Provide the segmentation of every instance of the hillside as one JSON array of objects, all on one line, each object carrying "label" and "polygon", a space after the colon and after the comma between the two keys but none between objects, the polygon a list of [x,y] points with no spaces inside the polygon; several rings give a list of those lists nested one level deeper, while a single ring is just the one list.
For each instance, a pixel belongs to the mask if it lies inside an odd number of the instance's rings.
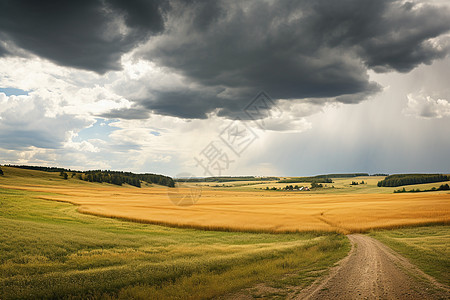
[{"label": "hillside", "polygon": [[[174,180],[170,177],[158,174],[146,173],[142,174],[138,174],[130,172],[102,170],[79,171],[56,167],[31,166],[23,165],[8,165],[3,167],[9,169],[13,174],[17,173],[12,169],[22,169],[34,171],[54,173],[59,173],[59,176],[66,180],[70,178],[73,178],[90,182],[107,183],[118,185],[127,184],[141,188],[141,182],[145,182],[151,184],[156,184],[171,187],[175,186]],[[44,174],[43,177],[47,177]]]}]

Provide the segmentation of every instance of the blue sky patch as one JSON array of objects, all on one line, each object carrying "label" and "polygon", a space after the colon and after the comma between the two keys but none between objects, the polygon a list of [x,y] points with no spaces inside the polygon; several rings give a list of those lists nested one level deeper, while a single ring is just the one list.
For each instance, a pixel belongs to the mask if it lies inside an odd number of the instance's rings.
[{"label": "blue sky patch", "polygon": [[108,120],[100,118],[96,118],[96,122],[90,127],[84,129],[79,132],[77,137],[73,138],[75,142],[80,142],[84,140],[95,139],[99,139],[107,141],[109,140],[109,135],[113,132],[119,129],[118,127],[110,126],[110,124],[118,120]]},{"label": "blue sky patch", "polygon": [[16,96],[23,95],[27,95],[30,93],[27,91],[15,88],[0,88],[0,93],[3,93],[7,95],[5,96],[10,96],[14,95]]}]

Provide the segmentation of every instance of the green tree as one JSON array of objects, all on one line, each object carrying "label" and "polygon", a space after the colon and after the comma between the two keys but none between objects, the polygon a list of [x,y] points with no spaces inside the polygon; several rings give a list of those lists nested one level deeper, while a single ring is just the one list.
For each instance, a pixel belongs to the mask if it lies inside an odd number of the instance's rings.
[{"label": "green tree", "polygon": [[320,182],[319,184],[315,182],[314,182],[312,183],[311,184],[311,189],[320,188],[324,187],[323,186]]},{"label": "green tree", "polygon": [[450,190],[450,188],[449,184],[445,184],[441,185],[438,189],[439,190]]},{"label": "green tree", "polygon": [[4,175],[3,171],[0,167],[0,175]]}]

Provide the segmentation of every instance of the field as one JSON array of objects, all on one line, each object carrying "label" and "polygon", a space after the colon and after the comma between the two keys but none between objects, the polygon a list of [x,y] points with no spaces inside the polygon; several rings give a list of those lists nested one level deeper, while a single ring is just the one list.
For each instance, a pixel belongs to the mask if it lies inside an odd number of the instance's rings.
[{"label": "field", "polygon": [[[309,192],[265,191],[265,187],[276,183],[223,183],[230,187],[214,187],[202,184],[201,196],[193,206],[178,206],[173,204],[174,197],[199,192],[198,185],[184,185],[175,190],[151,184],[141,188],[84,182],[76,179],[63,180],[58,174],[4,167],[5,175],[0,177],[0,299],[33,298],[111,298],[162,299],[166,298],[195,299],[221,297],[245,290],[251,296],[261,296],[260,292],[253,294],[251,287],[262,283],[276,292],[269,297],[284,297],[297,291],[325,273],[334,264],[348,253],[350,246],[348,239],[340,233],[367,232],[411,259],[427,273],[448,284],[448,226],[436,226],[375,231],[371,229],[392,228],[430,224],[448,224],[450,220],[450,194],[444,191],[412,194],[392,194],[393,188],[376,188],[377,178],[337,179],[327,188]],[[364,185],[350,186],[353,180],[368,182]],[[215,229],[221,231],[206,231],[197,229]]]},{"label": "field", "polygon": [[[324,183],[324,188],[313,191],[310,193],[317,194],[380,194],[390,194],[399,189],[398,187],[377,187],[377,183],[385,177],[377,176],[361,176],[363,177],[345,178],[333,178],[333,183]],[[274,187],[281,189],[288,185],[309,186],[312,184],[307,182],[287,183],[279,183],[276,181],[266,181],[262,182],[250,181],[246,181],[242,182],[224,182],[216,183],[212,182],[190,183],[191,186],[207,187],[208,189],[242,191],[259,191]],[[438,188],[441,184],[450,183],[450,181],[445,182],[431,183],[424,184],[410,185],[406,186],[406,190],[415,189],[422,189],[420,190],[430,189],[433,187]],[[364,180],[365,184],[351,185],[352,181],[360,183]]]},{"label": "field", "polygon": [[416,265],[424,271],[435,278],[442,283],[450,286],[450,273],[447,271],[450,270],[450,226],[426,226],[428,227],[407,228],[395,230],[384,230],[371,232],[370,235],[376,238],[407,258]]},{"label": "field", "polygon": [[[208,231],[164,227],[155,225],[141,224],[80,214],[76,212],[76,207],[70,204],[44,200],[35,197],[44,193],[1,188],[0,196],[0,299],[70,298],[75,299],[97,298],[144,299],[199,299],[215,297],[236,291],[262,282],[270,286],[285,287],[287,293],[292,286],[303,286],[314,280],[349,251],[349,243],[345,237],[337,234],[314,234],[310,233],[286,234],[245,233]],[[25,184],[43,184],[51,180],[52,184],[46,186],[56,190],[66,183],[53,174],[41,173],[25,173],[37,176],[21,177]],[[73,182],[74,186],[86,188],[97,185],[81,182]],[[3,179],[18,181],[15,177]],[[135,190],[124,186],[124,190]]]},{"label": "field", "polygon": [[[35,196],[41,199],[72,203],[78,206],[77,210],[82,213],[130,220],[146,223],[188,228],[211,229],[231,231],[245,231],[277,233],[300,232],[327,232],[350,233],[365,232],[372,229],[431,224],[448,224],[450,220],[450,195],[448,191],[407,194],[385,193],[386,189],[376,187],[377,178],[364,178],[336,180],[336,188],[326,188],[313,192],[268,191],[257,188],[213,188],[204,185],[197,203],[191,206],[175,206],[169,196],[184,196],[192,193],[191,188],[182,186],[177,189],[156,186],[143,188],[113,186],[108,184],[91,184],[82,182],[76,179],[71,179],[64,183],[56,174],[46,175],[51,177],[43,179],[36,175],[37,179],[29,180],[19,185],[17,183],[24,170],[5,168],[10,175],[0,180],[0,187],[33,192]],[[364,181],[369,183],[352,187],[348,184],[353,180]]]}]

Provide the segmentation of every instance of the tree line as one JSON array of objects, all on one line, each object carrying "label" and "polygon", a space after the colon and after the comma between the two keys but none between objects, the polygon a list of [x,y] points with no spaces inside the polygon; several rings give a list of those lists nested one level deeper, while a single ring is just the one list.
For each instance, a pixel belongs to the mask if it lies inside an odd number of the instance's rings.
[{"label": "tree line", "polygon": [[175,181],[178,182],[222,182],[241,181],[266,181],[279,180],[279,178],[277,177],[265,177],[245,176],[226,176],[222,177],[216,177],[194,178],[176,178]]},{"label": "tree line", "polygon": [[310,177],[294,177],[287,179],[279,180],[278,183],[299,183],[303,182],[314,183],[333,183],[332,179],[327,177],[322,177],[322,175],[318,176]]},{"label": "tree line", "polygon": [[385,179],[378,182],[378,187],[394,187],[406,185],[410,185],[419,184],[439,182],[448,181],[449,179],[448,175],[438,174],[397,174],[395,175],[391,175],[386,177]]},{"label": "tree line", "polygon": [[408,191],[404,188],[401,190],[395,190],[394,193],[406,193],[423,192],[439,191],[443,191],[450,190],[450,188],[449,184],[443,184],[438,187],[439,188],[433,187],[431,189],[425,190],[416,189],[416,190],[413,189]]},{"label": "tree line", "polygon": [[367,173],[339,173],[335,174],[327,174],[314,176],[314,178],[350,178],[354,177],[371,176]]},{"label": "tree line", "polygon": [[156,174],[147,173],[143,174],[137,174],[129,172],[118,171],[100,170],[92,170],[77,175],[79,179],[86,181],[103,183],[103,182],[117,185],[121,185],[125,183],[137,187],[141,187],[141,181],[157,184],[174,188],[175,184],[172,178],[167,176]]},{"label": "tree line", "polygon": [[67,169],[58,167],[51,167],[37,166],[19,165],[11,165],[9,164],[4,166],[10,167],[33,170],[49,172],[80,172],[78,171],[72,171],[71,169]]}]

